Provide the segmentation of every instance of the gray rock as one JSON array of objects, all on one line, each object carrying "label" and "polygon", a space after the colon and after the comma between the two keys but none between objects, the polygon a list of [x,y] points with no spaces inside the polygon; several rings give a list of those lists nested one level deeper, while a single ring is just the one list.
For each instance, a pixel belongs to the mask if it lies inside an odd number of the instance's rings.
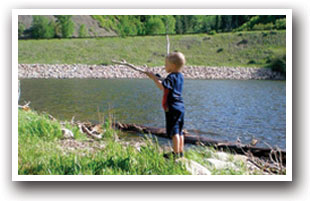
[{"label": "gray rock", "polygon": [[64,138],[69,139],[70,138],[74,138],[74,135],[72,131],[68,129],[64,128],[61,129],[61,130],[64,137]]},{"label": "gray rock", "polygon": [[209,162],[217,169],[231,168],[236,169],[236,167],[233,163],[229,162],[227,162],[211,158],[207,159],[205,159]]}]

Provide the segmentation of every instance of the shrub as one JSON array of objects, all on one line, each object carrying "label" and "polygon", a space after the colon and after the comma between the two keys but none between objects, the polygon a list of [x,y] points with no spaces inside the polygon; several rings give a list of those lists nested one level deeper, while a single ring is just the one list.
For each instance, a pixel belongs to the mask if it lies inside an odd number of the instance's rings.
[{"label": "shrub", "polygon": [[61,33],[63,38],[68,38],[72,37],[74,30],[74,23],[71,18],[73,17],[70,15],[58,15],[54,17],[58,18],[57,19],[57,23],[60,25]]},{"label": "shrub", "polygon": [[265,32],[261,32],[262,36],[265,37],[269,34]]},{"label": "shrub", "polygon": [[116,16],[104,15],[106,16],[100,15],[92,15],[92,18],[98,21],[99,21],[99,23],[100,27],[104,28],[109,29],[117,30],[117,26],[116,25],[117,21],[115,17]]},{"label": "shrub", "polygon": [[19,23],[18,26],[18,38],[21,38],[25,30],[25,25],[23,23]]},{"label": "shrub", "polygon": [[33,16],[33,19],[31,27],[31,37],[36,39],[43,38],[53,38],[55,35],[55,28],[51,20],[50,23],[48,19],[48,18],[41,16]]},{"label": "shrub", "polygon": [[286,55],[278,55],[276,56],[275,56],[268,61],[269,63],[265,66],[276,72],[279,72],[285,75],[286,71]]},{"label": "shrub", "polygon": [[223,48],[219,48],[217,51],[217,53],[219,53],[223,51]]},{"label": "shrub", "polygon": [[252,59],[253,60],[249,60],[247,64],[256,64],[256,61]]},{"label": "shrub", "polygon": [[88,35],[87,31],[84,24],[82,24],[81,26],[80,24],[79,33],[79,37],[87,37]]},{"label": "shrub", "polygon": [[275,23],[276,30],[277,29],[286,29],[286,19],[284,18],[280,19],[277,19]]},{"label": "shrub", "polygon": [[217,32],[214,30],[212,30],[207,34],[211,35],[215,35]]},{"label": "shrub", "polygon": [[253,30],[270,30],[274,28],[274,24],[271,22],[272,23],[262,24],[263,23],[256,24],[253,26]]},{"label": "shrub", "polygon": [[237,46],[241,45],[245,45],[248,44],[248,40],[244,39],[240,41],[237,43]]}]

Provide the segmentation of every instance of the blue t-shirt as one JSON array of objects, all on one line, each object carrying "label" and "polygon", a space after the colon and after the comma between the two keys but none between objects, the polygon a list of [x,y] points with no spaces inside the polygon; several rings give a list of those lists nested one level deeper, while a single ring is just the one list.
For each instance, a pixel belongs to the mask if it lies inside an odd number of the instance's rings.
[{"label": "blue t-shirt", "polygon": [[182,94],[184,78],[182,73],[176,72],[178,73],[170,73],[162,83],[163,87],[169,90],[168,96],[167,97],[167,101],[169,109],[179,110],[180,111],[184,112],[184,104]]}]

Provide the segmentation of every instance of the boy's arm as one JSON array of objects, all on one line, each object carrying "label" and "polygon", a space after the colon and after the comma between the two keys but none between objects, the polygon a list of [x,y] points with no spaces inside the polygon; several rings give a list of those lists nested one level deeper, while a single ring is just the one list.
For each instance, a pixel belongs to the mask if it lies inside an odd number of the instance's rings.
[{"label": "boy's arm", "polygon": [[155,82],[156,86],[161,90],[164,90],[164,88],[161,81],[157,78],[158,77],[153,74],[154,73],[149,72],[145,72],[146,75]]}]

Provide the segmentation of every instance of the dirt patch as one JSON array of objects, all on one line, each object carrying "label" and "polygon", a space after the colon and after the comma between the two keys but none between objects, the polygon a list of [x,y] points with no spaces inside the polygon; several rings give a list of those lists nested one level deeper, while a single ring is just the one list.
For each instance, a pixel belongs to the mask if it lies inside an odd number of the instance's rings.
[{"label": "dirt patch", "polygon": [[63,139],[65,140],[60,140],[59,143],[60,147],[65,151],[86,150],[85,151],[91,152],[95,152],[99,150],[101,150],[105,148],[105,144],[104,143],[100,143],[96,141],[92,140],[83,141],[79,141],[72,139]]}]

